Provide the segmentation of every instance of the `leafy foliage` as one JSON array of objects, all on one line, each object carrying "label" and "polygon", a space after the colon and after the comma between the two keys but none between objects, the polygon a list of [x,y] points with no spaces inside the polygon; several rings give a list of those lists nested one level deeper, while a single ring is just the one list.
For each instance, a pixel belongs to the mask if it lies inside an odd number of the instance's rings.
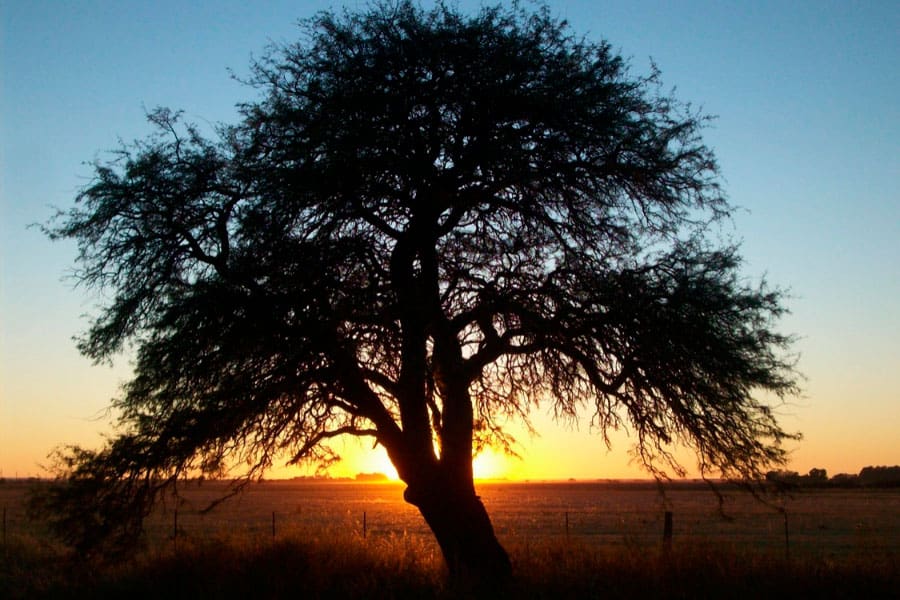
[{"label": "leafy foliage", "polygon": [[[720,188],[714,155],[699,139],[706,118],[659,91],[659,73],[635,78],[609,45],[579,39],[544,9],[488,8],[467,17],[443,5],[427,12],[408,2],[395,2],[358,14],[322,13],[305,23],[302,41],[274,49],[254,66],[250,84],[260,91],[259,100],[242,105],[239,124],[219,127],[212,141],[165,108],[148,115],[157,132],[97,166],[95,180],[80,192],[76,206],[47,228],[50,236],[79,242],[78,279],[112,295],[79,345],[85,355],[104,361],[131,343],[136,350],[135,376],[117,401],[122,435],[100,453],[75,452],[65,468],[71,483],[136,481],[153,496],[159,483],[192,473],[220,474],[225,465],[243,461],[251,478],[280,458],[325,462],[334,458],[326,443],[337,435],[372,436],[387,449],[416,504],[441,476],[457,490],[471,488],[471,452],[482,444],[510,445],[503,425],[548,402],[558,414],[575,417],[588,409],[602,432],[625,426],[637,432],[636,456],[655,475],[682,471],[672,454],[673,442],[694,448],[702,473],[753,480],[785,459],[781,442],[788,438],[759,392],[778,398],[797,392],[788,338],[774,329],[784,310],[782,292],[744,282],[736,247],[716,243],[715,226],[731,210]],[[93,487],[71,493],[95,497]]]}]

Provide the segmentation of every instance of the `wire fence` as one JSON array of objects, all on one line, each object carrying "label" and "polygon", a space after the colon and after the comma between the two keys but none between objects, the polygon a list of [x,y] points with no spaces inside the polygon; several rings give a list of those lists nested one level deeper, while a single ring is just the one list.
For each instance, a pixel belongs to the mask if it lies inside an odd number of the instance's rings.
[{"label": "wire fence", "polygon": [[[723,508],[707,492],[693,490],[673,493],[663,500],[647,489],[613,489],[601,486],[509,485],[480,489],[497,534],[504,543],[548,540],[611,547],[675,549],[710,544],[792,558],[799,556],[900,556],[900,490],[876,490],[812,491],[783,499],[780,506],[766,505],[740,494],[727,497]],[[225,537],[264,542],[268,539],[350,537],[366,540],[393,536],[432,540],[431,532],[415,508],[402,502],[402,488],[395,485],[351,484],[292,485],[272,483],[254,486],[209,513],[202,510],[223,491],[220,485],[185,489],[182,500],[165,502],[144,524],[149,545],[161,548],[169,545],[177,551],[179,544],[212,541]],[[24,493],[14,493],[0,485],[2,508],[2,543],[5,550],[13,536],[35,534],[38,526],[25,515]]]}]

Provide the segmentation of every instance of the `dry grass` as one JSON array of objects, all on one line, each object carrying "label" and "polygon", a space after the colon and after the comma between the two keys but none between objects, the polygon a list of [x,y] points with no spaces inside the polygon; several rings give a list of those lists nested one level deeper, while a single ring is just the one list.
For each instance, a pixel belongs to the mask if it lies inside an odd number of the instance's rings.
[{"label": "dry grass", "polygon": [[[792,507],[792,553],[786,558],[778,520],[767,526],[769,515],[754,505],[736,505],[739,515],[733,522],[708,521],[705,495],[676,498],[676,530],[671,552],[663,553],[657,511],[647,508],[645,496],[609,493],[601,500],[576,500],[588,488],[578,488],[552,502],[525,487],[489,490],[485,495],[502,540],[513,558],[516,577],[502,597],[562,600],[569,598],[754,598],[787,596],[825,598],[895,598],[900,587],[900,540],[896,537],[899,494],[822,495],[796,499]],[[0,502],[10,507],[7,537],[0,551],[0,598],[444,598],[471,597],[471,590],[449,589],[445,583],[443,562],[434,540],[415,523],[420,519],[410,507],[389,502],[397,490],[388,487],[353,493],[351,488],[293,489],[270,494],[258,490],[216,516],[200,517],[183,504],[177,546],[171,538],[171,513],[158,515],[159,524],[145,551],[127,563],[103,565],[82,561],[51,541],[36,524],[25,521],[17,502],[22,490],[0,489]],[[566,537],[560,523],[560,509],[570,510],[572,535]],[[362,511],[369,511],[368,537],[363,537],[359,522]],[[273,539],[266,515],[278,514],[278,533]],[[770,544],[748,536],[747,531],[764,529]]]},{"label": "dry grass", "polygon": [[[434,545],[412,536],[317,538],[289,538],[266,543],[230,538],[183,544],[179,549],[146,553],[127,563],[104,566],[84,563],[63,550],[28,537],[18,536],[7,543],[0,575],[0,597],[7,598],[356,598],[443,598],[470,597],[471,592],[446,588],[443,565]],[[897,560],[870,561],[787,560],[705,545],[668,555],[636,548],[612,550],[558,540],[546,540],[535,543],[509,545],[517,577],[503,596],[518,598],[544,598],[558,600],[569,598],[759,598],[764,597],[893,598],[900,587]]]}]

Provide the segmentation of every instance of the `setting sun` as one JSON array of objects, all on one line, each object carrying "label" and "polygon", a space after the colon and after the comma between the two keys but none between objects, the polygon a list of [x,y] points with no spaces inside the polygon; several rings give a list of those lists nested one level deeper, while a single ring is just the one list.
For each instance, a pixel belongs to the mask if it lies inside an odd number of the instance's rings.
[{"label": "setting sun", "polygon": [[[333,471],[332,476],[354,477],[357,473],[381,473],[385,475],[391,480],[396,481],[400,479],[396,469],[381,446],[372,449],[362,451],[358,453],[348,452],[342,467]],[[482,480],[499,479],[506,479],[509,475],[509,466],[505,457],[491,449],[485,449],[474,457],[473,464],[474,478]]]},{"label": "setting sun", "polygon": [[381,473],[385,475],[391,480],[399,480],[399,476],[396,469],[387,455],[383,447],[379,446],[370,454],[370,458],[364,471],[368,472]]},{"label": "setting sun", "polygon": [[504,457],[488,449],[481,452],[473,458],[473,470],[475,479],[497,479],[505,477]]}]

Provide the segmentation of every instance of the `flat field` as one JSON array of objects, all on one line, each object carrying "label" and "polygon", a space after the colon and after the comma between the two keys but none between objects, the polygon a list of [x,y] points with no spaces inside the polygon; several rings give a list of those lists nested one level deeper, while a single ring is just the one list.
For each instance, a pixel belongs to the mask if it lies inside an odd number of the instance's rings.
[{"label": "flat field", "polygon": [[[554,483],[481,483],[478,488],[502,542],[510,551],[529,597],[631,596],[637,588],[628,587],[645,575],[659,584],[647,594],[665,592],[675,563],[684,597],[698,597],[689,590],[741,597],[740,589],[754,597],[764,579],[775,589],[788,584],[798,593],[818,590],[832,597],[870,582],[875,596],[897,583],[900,563],[900,489],[804,489],[766,505],[741,490],[723,487],[724,504],[703,485],[670,485],[662,497],[655,484],[634,482],[558,482]],[[177,558],[179,574],[188,555],[199,572],[184,576],[193,582],[205,580],[228,581],[218,570],[245,571],[232,565],[249,555],[270,565],[273,556],[262,558],[259,552],[280,553],[275,563],[283,562],[285,552],[316,555],[308,560],[322,563],[322,553],[363,564],[352,572],[383,569],[387,583],[357,582],[348,594],[326,595],[329,584],[305,591],[314,597],[379,596],[442,595],[442,563],[438,548],[417,510],[402,501],[402,485],[394,483],[272,481],[254,484],[206,514],[201,510],[227,490],[222,482],[189,483],[180,488],[181,501],[168,500],[148,521],[144,565],[155,561],[153,582],[173,575],[159,575],[159,561]],[[57,582],[49,587],[34,580],[23,586],[21,578],[66,555],[52,543],[40,525],[26,519],[24,503],[28,486],[22,482],[0,483],[0,508],[4,510],[3,549],[8,571],[0,570],[0,598],[11,589],[57,592],[70,584]],[[73,588],[91,596],[99,589],[111,589],[108,595],[155,589],[132,571],[112,577],[119,583],[111,588],[98,588],[96,579]],[[667,551],[663,542],[665,511],[672,512],[672,536]],[[345,575],[332,557],[333,577],[344,582],[356,579]],[[259,574],[266,586],[283,576]],[[230,547],[230,558],[207,555]],[[609,590],[609,581],[619,581],[619,595]],[[735,580],[744,581],[744,588],[730,588]],[[15,553],[32,553],[17,562]],[[126,577],[134,589],[120,582]]]},{"label": "flat field", "polygon": [[[477,486],[502,542],[518,542],[567,539],[591,545],[657,547],[662,543],[665,511],[673,513],[672,548],[700,543],[713,543],[734,548],[804,556],[841,558],[856,555],[900,556],[900,489],[801,489],[770,503],[761,502],[740,489],[722,488],[723,504],[704,485],[674,484],[661,496],[655,484],[642,482],[557,482],[523,483],[489,482]],[[430,540],[429,530],[416,509],[403,501],[401,483],[269,481],[255,484],[206,513],[202,510],[226,492],[226,484],[217,482],[191,483],[178,488],[182,499],[165,501],[147,522],[148,541],[152,545],[168,544],[177,538],[199,540],[238,536],[266,538],[299,535],[419,536]],[[40,535],[40,528],[26,518],[25,495],[34,483],[8,482],[0,485],[0,508],[4,509],[7,540],[16,535]]]}]

